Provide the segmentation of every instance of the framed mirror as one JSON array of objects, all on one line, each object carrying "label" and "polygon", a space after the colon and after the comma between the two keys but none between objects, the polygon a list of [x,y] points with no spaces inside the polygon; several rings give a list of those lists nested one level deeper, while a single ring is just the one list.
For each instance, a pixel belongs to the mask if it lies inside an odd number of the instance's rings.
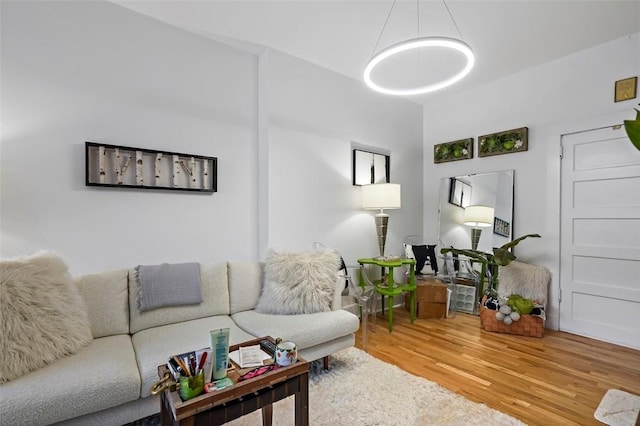
[{"label": "framed mirror", "polygon": [[[471,226],[465,225],[464,220],[465,208],[471,206],[485,206],[493,208],[493,213],[492,223],[483,228],[479,239],[477,249],[491,253],[493,247],[500,247],[513,239],[513,209],[514,187],[514,170],[500,171],[467,175],[441,179],[440,186],[438,237],[440,247],[454,247],[464,249],[471,249]],[[464,193],[468,194],[466,199]]]}]

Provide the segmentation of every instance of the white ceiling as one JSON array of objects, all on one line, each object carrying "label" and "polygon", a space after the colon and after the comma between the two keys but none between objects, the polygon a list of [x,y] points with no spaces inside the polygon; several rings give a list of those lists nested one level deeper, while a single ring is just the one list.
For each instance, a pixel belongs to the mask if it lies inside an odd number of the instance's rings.
[{"label": "white ceiling", "polygon": [[[437,93],[411,97],[416,102],[426,102],[439,95],[470,88],[623,36],[640,32],[640,0],[614,1],[554,1],[548,0],[462,1],[450,0],[445,3],[439,0],[398,0],[383,32],[383,27],[394,0],[361,1],[309,0],[272,1],[112,0],[116,3],[159,20],[193,32],[254,51],[264,46],[284,52],[361,81],[365,65],[374,52],[378,38],[377,51],[401,40],[423,36],[439,35],[464,39],[472,48],[476,56],[476,64],[470,75],[456,85]],[[421,51],[421,58],[404,55],[400,67],[387,67],[379,76],[385,83],[414,82],[424,85],[440,80],[441,73],[460,69],[462,62],[460,55],[443,55],[431,56]],[[449,15],[447,5],[460,32]]]}]

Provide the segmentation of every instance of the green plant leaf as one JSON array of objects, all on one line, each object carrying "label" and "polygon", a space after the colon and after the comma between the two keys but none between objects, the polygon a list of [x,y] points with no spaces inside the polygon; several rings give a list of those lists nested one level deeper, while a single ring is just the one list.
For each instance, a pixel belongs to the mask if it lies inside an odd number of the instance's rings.
[{"label": "green plant leaf", "polygon": [[640,112],[638,112],[638,117],[635,121],[631,120],[624,120],[624,126],[627,134],[632,143],[636,148],[636,149],[640,150]]},{"label": "green plant leaf", "polygon": [[507,243],[499,248],[507,250],[514,247],[519,244],[519,242],[525,239],[530,237],[535,238],[540,238],[542,237],[538,234],[529,234],[522,236],[508,243]]},{"label": "green plant leaf", "polygon": [[449,252],[454,254],[461,255],[474,259],[483,263],[495,264],[504,266],[516,258],[509,250],[509,249],[518,245],[520,241],[530,237],[535,238],[541,238],[540,234],[527,234],[505,244],[499,248],[493,248],[493,255],[478,250],[466,249],[457,249],[452,247],[448,248],[442,248],[440,253],[445,254]]},{"label": "green plant leaf", "polygon": [[466,256],[482,263],[487,263],[489,260],[486,253],[474,250],[468,249],[458,249],[451,247],[449,248],[442,248],[441,251],[442,254],[445,254],[449,252],[458,255]]},{"label": "green plant leaf", "polygon": [[502,248],[494,248],[493,253],[494,251],[493,262],[500,266],[505,266],[512,262],[512,261],[516,259],[516,256],[512,254],[509,250]]}]

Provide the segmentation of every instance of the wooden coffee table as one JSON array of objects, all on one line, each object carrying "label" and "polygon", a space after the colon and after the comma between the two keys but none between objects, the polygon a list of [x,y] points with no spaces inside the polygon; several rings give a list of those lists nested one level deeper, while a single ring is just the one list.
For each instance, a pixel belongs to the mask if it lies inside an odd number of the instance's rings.
[{"label": "wooden coffee table", "polygon": [[[299,426],[308,426],[308,383],[309,365],[307,361],[298,356],[298,360],[295,364],[277,369],[248,380],[237,382],[240,375],[252,369],[240,370],[236,368],[228,373],[228,377],[234,381],[235,385],[210,393],[206,393],[185,402],[182,401],[174,385],[161,393],[161,415],[162,425],[220,425],[262,408],[263,425],[270,426],[272,422],[272,404],[291,395],[295,395],[295,424]],[[261,339],[275,340],[270,337],[264,337],[230,346],[230,352],[242,346],[256,345]],[[161,379],[168,370],[166,365],[160,365],[157,370]]]}]

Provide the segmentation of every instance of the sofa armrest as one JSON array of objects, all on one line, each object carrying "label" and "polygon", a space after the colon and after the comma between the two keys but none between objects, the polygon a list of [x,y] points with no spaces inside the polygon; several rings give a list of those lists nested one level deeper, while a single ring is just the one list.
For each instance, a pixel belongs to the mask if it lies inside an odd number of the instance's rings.
[{"label": "sofa armrest", "polygon": [[338,272],[336,279],[331,308],[332,311],[336,311],[342,309],[342,293],[345,287],[346,283],[346,279],[344,275]]}]

